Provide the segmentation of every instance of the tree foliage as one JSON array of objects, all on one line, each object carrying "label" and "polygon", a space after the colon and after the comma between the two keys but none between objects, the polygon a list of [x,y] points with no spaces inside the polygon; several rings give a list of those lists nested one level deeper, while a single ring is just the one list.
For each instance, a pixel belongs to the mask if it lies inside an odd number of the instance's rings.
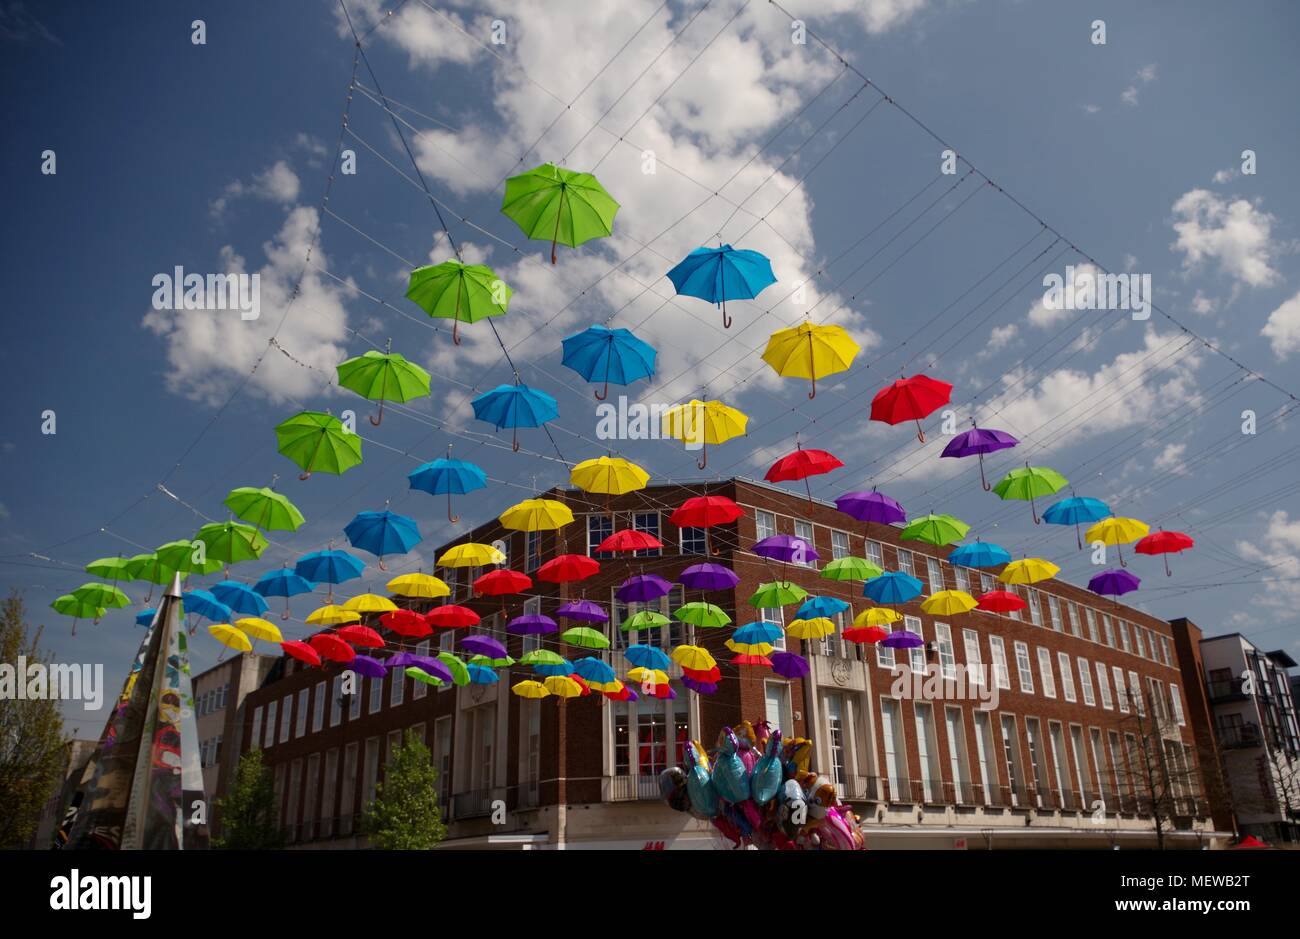
[{"label": "tree foliage", "polygon": [[272,771],[262,763],[262,755],[260,749],[252,749],[243,755],[238,764],[229,796],[216,801],[221,836],[213,839],[213,848],[235,850],[265,850],[278,849],[284,847],[284,836],[279,826]]},{"label": "tree foliage", "polygon": [[412,730],[408,730],[402,744],[395,749],[385,773],[384,781],[377,787],[375,799],[366,808],[361,827],[375,847],[388,850],[426,850],[435,847],[447,834],[441,819],[437,798],[437,771],[432,763],[430,751]]}]

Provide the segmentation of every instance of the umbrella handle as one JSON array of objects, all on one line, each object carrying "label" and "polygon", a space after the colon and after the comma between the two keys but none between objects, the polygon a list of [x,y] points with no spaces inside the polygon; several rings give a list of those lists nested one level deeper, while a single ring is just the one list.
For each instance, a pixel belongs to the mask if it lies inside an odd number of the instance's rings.
[{"label": "umbrella handle", "polygon": [[603,390],[595,391],[594,396],[596,400],[604,401],[607,397],[608,393],[608,381],[606,381]]},{"label": "umbrella handle", "polygon": [[702,448],[703,452],[703,456],[701,460],[697,461],[697,468],[704,469],[707,465],[707,442],[705,442]]},{"label": "umbrella handle", "polygon": [[387,572],[389,569],[386,565],[381,557],[378,562],[378,566],[380,570]]},{"label": "umbrella handle", "polygon": [[988,483],[985,475],[982,457],[982,452],[977,457],[979,464],[982,489],[986,492],[992,491],[992,486]]},{"label": "umbrella handle", "polygon": [[381,398],[377,417],[373,415],[368,418],[371,425],[377,427],[381,425],[383,420],[383,414],[384,402]]},{"label": "umbrella handle", "polygon": [[453,514],[452,509],[452,502],[451,493],[450,490],[447,494],[447,517],[449,522],[454,524],[459,521],[459,516]]},{"label": "umbrella handle", "polygon": [[517,438],[517,428],[512,431],[512,451],[517,453],[520,449],[520,445]]},{"label": "umbrella handle", "polygon": [[722,305],[722,312],[724,329],[728,329],[731,327],[733,320],[726,311],[725,306],[725,300]]},{"label": "umbrella handle", "polygon": [[453,343],[458,346],[462,344],[462,341],[458,334],[459,318],[458,316],[454,318],[453,335]]},{"label": "umbrella handle", "polygon": [[1076,521],[1076,540],[1078,549],[1082,550],[1082,543],[1080,531],[1078,523]]},{"label": "umbrella handle", "polygon": [[1169,567],[1168,562],[1168,555],[1166,552],[1163,556],[1165,571],[1167,577],[1172,577],[1172,572]]},{"label": "umbrella handle", "polygon": [[919,420],[916,421],[918,431],[917,436],[918,440],[923,444],[926,442],[926,438],[925,433]]},{"label": "umbrella handle", "polygon": [[298,477],[300,481],[304,481],[310,478],[312,472],[303,472],[305,473],[300,473]]},{"label": "umbrella handle", "polygon": [[1031,508],[1031,512],[1033,519],[1035,525],[1039,525],[1043,522],[1036,512],[1036,507],[1032,496],[1030,500]]},{"label": "umbrella handle", "polygon": [[1118,544],[1116,546],[1120,565],[1122,568],[1126,568],[1127,564],[1123,558],[1122,553],[1122,545]]}]

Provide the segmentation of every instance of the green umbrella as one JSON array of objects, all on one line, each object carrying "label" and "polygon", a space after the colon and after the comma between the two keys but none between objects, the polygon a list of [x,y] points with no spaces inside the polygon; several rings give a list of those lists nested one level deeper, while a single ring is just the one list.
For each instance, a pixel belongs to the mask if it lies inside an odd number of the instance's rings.
[{"label": "green umbrella", "polygon": [[539,665],[554,665],[561,664],[565,661],[562,656],[552,650],[542,649],[539,648],[526,653],[519,659],[519,664],[532,666]]},{"label": "green umbrella", "polygon": [[405,669],[405,675],[413,679],[429,685],[440,686],[443,684],[442,680],[434,676],[429,674],[417,667],[412,666]]},{"label": "green umbrella", "polygon": [[117,587],[95,582],[89,582],[74,590],[71,595],[81,602],[95,607],[108,608],[119,608],[127,606],[130,602],[129,598]]},{"label": "green umbrella", "polygon": [[161,585],[170,583],[176,571],[160,561],[156,553],[152,552],[136,555],[129,559],[128,571],[129,579],[143,581],[153,584]]},{"label": "green umbrella", "polygon": [[366,398],[380,402],[378,415],[370,417],[370,424],[378,427],[382,422],[384,401],[389,400],[400,402],[429,395],[431,377],[427,371],[396,353],[371,350],[361,356],[348,359],[336,367],[340,386],[354,391]]},{"label": "green umbrella", "polygon": [[482,265],[466,265],[454,259],[435,265],[419,267],[411,272],[406,296],[432,317],[454,319],[453,342],[460,345],[458,330],[459,322],[474,323],[484,318],[506,314],[513,291],[489,267]]},{"label": "green umbrella", "polygon": [[279,424],[275,429],[279,452],[293,461],[304,471],[298,478],[305,480],[316,471],[340,474],[362,462],[361,436],[347,430],[339,419],[329,414],[319,412],[303,411]]},{"label": "green umbrella", "polygon": [[804,600],[809,594],[801,587],[788,581],[760,583],[758,590],[749,598],[749,604],[753,607],[760,609],[772,609]]},{"label": "green umbrella", "polygon": [[674,616],[681,621],[698,627],[713,628],[722,627],[732,622],[730,616],[719,607],[710,603],[697,601],[684,604],[674,612]]},{"label": "green umbrella", "polygon": [[159,567],[183,574],[207,574],[215,572],[223,566],[220,560],[206,556],[206,547],[202,565],[194,560],[195,544],[186,538],[159,546],[155,553]]},{"label": "green umbrella", "polygon": [[993,487],[993,491],[1003,499],[1012,499],[1030,501],[1034,524],[1042,523],[1033,504],[1034,499],[1055,493],[1069,485],[1068,480],[1058,472],[1046,467],[1026,467],[1011,471]]},{"label": "green umbrella", "polygon": [[911,521],[904,529],[900,536],[901,540],[919,541],[937,546],[941,546],[954,543],[964,538],[971,527],[955,517],[945,514],[930,514]]},{"label": "green umbrella", "polygon": [[864,558],[853,556],[847,556],[830,561],[820,574],[823,578],[836,581],[864,581],[881,575],[884,571],[872,562]]},{"label": "green umbrella", "polygon": [[577,626],[564,631],[560,636],[561,640],[572,645],[580,646],[585,648],[600,649],[608,648],[610,643],[603,633],[589,626]]},{"label": "green umbrella", "polygon": [[507,180],[501,211],[517,223],[529,239],[551,240],[552,244],[551,261],[556,264],[556,243],[575,247],[591,239],[611,235],[613,221],[619,205],[591,174],[574,172],[547,163]]},{"label": "green umbrella", "polygon": [[445,651],[438,653],[437,658],[447,666],[451,672],[454,684],[460,686],[469,684],[470,678],[465,662],[453,654]]},{"label": "green umbrella", "polygon": [[98,559],[89,563],[84,568],[86,572],[95,576],[115,581],[132,579],[130,573],[130,560],[121,556]]},{"label": "green umbrella", "polygon": [[268,487],[238,487],[229,493],[223,503],[238,517],[265,530],[295,531],[306,520],[296,506],[285,496]]},{"label": "green umbrella", "polygon": [[59,614],[73,617],[74,621],[72,633],[76,635],[76,620],[84,618],[98,620],[105,612],[105,608],[87,602],[79,598],[74,594],[67,594],[57,598],[49,605]]},{"label": "green umbrella", "polygon": [[220,561],[227,566],[241,561],[257,559],[268,545],[267,539],[254,526],[237,522],[227,521],[204,525],[195,535],[194,541],[203,543],[208,558]]},{"label": "green umbrella", "polygon": [[625,619],[619,628],[625,632],[654,629],[667,625],[671,622],[667,616],[655,611],[644,610],[633,614]]},{"label": "green umbrella", "polygon": [[469,660],[469,664],[476,665],[480,665],[492,668],[505,668],[516,664],[515,660],[508,655],[501,658],[495,658],[480,654],[474,656]]}]

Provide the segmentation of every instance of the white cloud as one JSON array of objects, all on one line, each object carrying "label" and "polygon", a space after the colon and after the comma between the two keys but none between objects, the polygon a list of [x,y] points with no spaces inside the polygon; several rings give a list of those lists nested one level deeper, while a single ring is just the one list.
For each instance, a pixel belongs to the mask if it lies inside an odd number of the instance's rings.
[{"label": "white cloud", "polygon": [[1135,107],[1139,104],[1139,86],[1153,82],[1156,78],[1157,68],[1155,64],[1150,64],[1138,70],[1134,77],[1133,83],[1128,86],[1121,94],[1121,100],[1124,104]]},{"label": "white cloud", "polygon": [[222,195],[212,202],[210,208],[214,217],[221,218],[232,201],[243,198],[256,198],[288,206],[297,200],[300,190],[300,180],[295,171],[283,160],[279,160],[268,168],[256,174],[250,183],[237,180],[227,185]]},{"label": "white cloud", "polygon": [[1284,360],[1292,354],[1300,350],[1300,291],[1272,312],[1260,333],[1270,341],[1272,351],[1279,360]]},{"label": "white cloud", "polygon": [[1194,312],[1201,315],[1208,315],[1214,312],[1217,308],[1217,301],[1210,297],[1208,297],[1198,288],[1191,302],[1191,307]]},{"label": "white cloud", "polygon": [[1232,168],[1227,168],[1216,171],[1213,175],[1212,181],[1217,184],[1223,184],[1228,182],[1235,178],[1237,174],[1236,170]]},{"label": "white cloud", "polygon": [[1171,444],[1166,445],[1156,458],[1153,464],[1154,469],[1161,471],[1171,471],[1179,475],[1185,474],[1185,470],[1182,465],[1187,445],[1182,443],[1176,444]]},{"label": "white cloud", "polygon": [[[1041,328],[1050,328],[1078,315],[1076,311],[1064,308],[1064,304],[1057,304],[1063,308],[1047,305],[1046,286],[1044,291],[1027,312],[1027,319],[1031,325]],[[1095,278],[1099,272],[1095,266],[1087,262],[1070,266],[1067,271],[1058,273],[1062,278],[1067,292],[1073,285]]]},{"label": "white cloud", "polygon": [[1010,323],[991,330],[989,339],[985,347],[985,353],[991,354],[1004,348],[1017,336],[1019,329],[1016,323]]},{"label": "white cloud", "polygon": [[1260,535],[1248,540],[1241,540],[1236,543],[1236,551],[1244,558],[1269,569],[1260,572],[1260,579],[1271,582],[1264,583],[1262,592],[1257,594],[1253,602],[1273,611],[1284,620],[1294,619],[1296,609],[1300,607],[1300,518],[1291,518],[1286,510],[1279,509],[1268,515],[1268,525]]},{"label": "white cloud", "polygon": [[1198,188],[1183,194],[1173,205],[1174,220],[1171,224],[1178,236],[1171,249],[1184,254],[1183,267],[1190,272],[1209,260],[1216,261],[1221,271],[1242,284],[1254,287],[1267,286],[1276,282],[1280,275],[1269,265],[1277,249],[1271,242],[1272,225],[1277,220],[1245,199],[1230,201],[1213,192]]},{"label": "white cloud", "polygon": [[1084,111],[1089,114],[1094,114],[1098,113],[1102,110],[1098,105],[1089,103],[1082,106]]}]

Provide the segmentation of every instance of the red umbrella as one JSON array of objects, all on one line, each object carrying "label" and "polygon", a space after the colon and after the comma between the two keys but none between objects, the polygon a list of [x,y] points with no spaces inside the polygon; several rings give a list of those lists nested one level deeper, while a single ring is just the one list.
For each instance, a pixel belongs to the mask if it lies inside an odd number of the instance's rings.
[{"label": "red umbrella", "polygon": [[310,665],[321,666],[320,656],[314,648],[307,643],[295,640],[284,640],[281,644],[281,649],[292,657]]},{"label": "red umbrella", "polygon": [[919,441],[924,443],[926,438],[919,421],[949,402],[953,385],[928,377],[922,373],[908,378],[901,378],[878,392],[872,400],[870,419],[893,425],[909,420],[917,421]]},{"label": "red umbrella", "polygon": [[323,657],[332,661],[347,663],[352,661],[355,657],[356,653],[343,639],[331,633],[319,633],[308,640],[311,647]]},{"label": "red umbrella", "polygon": [[713,683],[717,683],[721,678],[720,670],[716,664],[709,669],[705,670],[700,670],[683,668],[684,675],[700,682]]},{"label": "red umbrella", "polygon": [[1027,607],[1027,602],[1015,593],[1001,590],[995,590],[980,595],[977,599],[979,609],[992,612],[1006,613],[1021,610]]},{"label": "red umbrella", "polygon": [[1177,553],[1194,547],[1194,539],[1182,532],[1159,530],[1140,539],[1135,545],[1136,552],[1149,555],[1159,554],[1164,555],[1165,572],[1167,576],[1172,576],[1167,557],[1168,553]]},{"label": "red umbrella", "polygon": [[588,682],[575,672],[566,677],[568,677],[579,685],[581,689],[581,696],[587,696],[593,693]]},{"label": "red umbrella", "polygon": [[430,635],[432,630],[422,615],[408,609],[400,609],[383,614],[380,618],[380,623],[386,628],[403,636],[415,638],[420,638]]},{"label": "red umbrella", "polygon": [[777,460],[766,473],[765,478],[769,483],[804,479],[810,503],[813,502],[810,487],[807,481],[808,476],[827,473],[844,466],[840,460],[827,451],[815,449],[806,449],[798,445],[795,451]]},{"label": "red umbrella", "polygon": [[499,569],[485,573],[473,581],[473,588],[478,594],[488,596],[498,596],[519,593],[532,587],[533,583],[532,579],[524,573],[506,569]]},{"label": "red umbrella", "polygon": [[600,568],[599,562],[585,555],[571,554],[564,554],[556,557],[542,565],[538,570],[536,575],[538,580],[553,583],[562,583],[583,580],[599,572]]},{"label": "red umbrella", "polygon": [[715,525],[733,522],[743,514],[743,510],[730,498],[723,496],[699,496],[688,499],[671,514],[670,522],[679,528],[695,527],[705,529],[706,545],[706,553],[712,553],[708,529]]},{"label": "red umbrella", "polygon": [[737,654],[731,658],[730,663],[738,665],[765,666],[770,667],[772,664],[771,659],[765,656],[750,654]]},{"label": "red umbrella", "polygon": [[453,604],[446,604],[432,609],[425,615],[425,622],[432,627],[447,628],[466,628],[480,624],[480,616],[472,610],[465,607]]},{"label": "red umbrella", "polygon": [[657,549],[663,547],[662,541],[644,532],[634,530],[624,529],[615,532],[601,542],[597,547],[597,552],[613,552]]},{"label": "red umbrella", "polygon": [[843,637],[850,642],[871,644],[878,642],[888,636],[888,630],[878,626],[856,626],[843,630]]},{"label": "red umbrella", "polygon": [[349,624],[336,629],[335,634],[353,645],[365,648],[383,648],[385,644],[383,639],[375,630],[370,627],[358,624]]}]

